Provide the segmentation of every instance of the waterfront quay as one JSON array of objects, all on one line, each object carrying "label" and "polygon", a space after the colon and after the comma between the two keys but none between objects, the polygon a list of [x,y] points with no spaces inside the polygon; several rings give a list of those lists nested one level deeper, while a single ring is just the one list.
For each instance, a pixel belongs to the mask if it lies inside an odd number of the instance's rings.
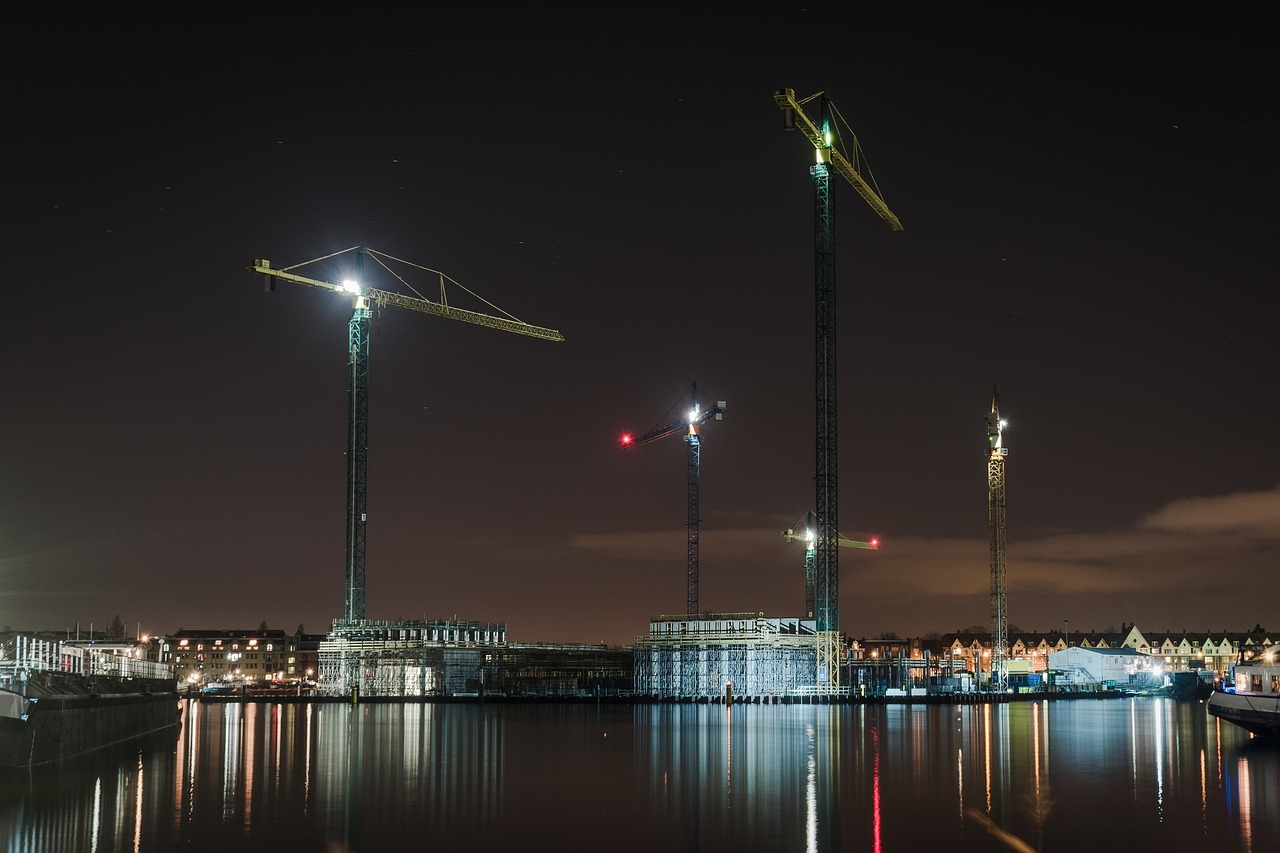
[{"label": "waterfront quay", "polygon": [[1071,700],[1104,700],[1130,697],[1134,694],[1118,690],[1064,690],[1014,693],[1005,692],[933,693],[909,695],[856,695],[845,693],[820,694],[816,693],[775,696],[697,696],[573,695],[514,695],[494,694],[478,695],[388,696],[384,695],[352,696],[246,691],[226,693],[208,693],[192,692],[185,695],[188,700],[214,704],[263,702],[295,704],[427,704],[436,705],[459,704],[547,705],[562,704],[639,705],[879,705],[986,705]]}]

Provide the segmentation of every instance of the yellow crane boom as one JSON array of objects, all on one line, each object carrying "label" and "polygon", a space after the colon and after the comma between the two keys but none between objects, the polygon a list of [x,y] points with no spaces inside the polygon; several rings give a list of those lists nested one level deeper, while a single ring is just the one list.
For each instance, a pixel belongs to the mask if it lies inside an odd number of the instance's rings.
[{"label": "yellow crane boom", "polygon": [[877,191],[863,177],[857,168],[833,145],[833,141],[819,129],[804,111],[791,88],[776,90],[774,97],[777,104],[783,111],[787,128],[800,130],[814,145],[819,162],[825,162],[834,167],[855,189],[878,215],[890,224],[893,230],[904,230],[902,224]]},{"label": "yellow crane boom", "polygon": [[[451,306],[443,301],[437,303],[427,299],[389,291],[315,279],[272,267],[269,260],[255,259],[250,268],[252,272],[297,284],[363,297],[379,308],[390,305],[492,328],[552,341],[564,341],[563,335],[557,330],[532,325],[509,316],[501,317]],[[440,275],[442,299],[444,292],[444,284],[448,277],[441,273],[436,274]]]}]

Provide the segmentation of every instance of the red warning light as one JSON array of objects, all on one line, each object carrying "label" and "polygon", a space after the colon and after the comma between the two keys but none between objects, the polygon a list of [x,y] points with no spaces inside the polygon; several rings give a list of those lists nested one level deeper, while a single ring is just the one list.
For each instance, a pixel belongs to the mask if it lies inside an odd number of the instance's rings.
[{"label": "red warning light", "polygon": [[879,537],[873,537],[870,541],[870,545],[874,548],[878,549],[879,543]]},{"label": "red warning light", "polygon": [[620,443],[625,447],[631,445],[633,442],[633,436],[630,434],[623,434],[620,439]]}]

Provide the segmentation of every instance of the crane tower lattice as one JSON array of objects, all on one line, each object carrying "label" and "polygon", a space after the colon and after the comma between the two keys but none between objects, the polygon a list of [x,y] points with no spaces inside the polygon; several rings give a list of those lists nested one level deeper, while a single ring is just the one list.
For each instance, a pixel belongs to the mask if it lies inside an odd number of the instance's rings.
[{"label": "crane tower lattice", "polygon": [[1008,656],[1005,549],[1006,537],[1005,460],[1009,452],[1003,441],[1003,431],[1006,425],[1000,414],[998,389],[993,389],[991,409],[987,417],[988,450],[987,455],[987,475],[989,499],[990,571],[992,635],[990,676],[992,689],[1003,692],[1008,686],[1007,660]]},{"label": "crane tower lattice", "polygon": [[700,580],[699,551],[700,521],[700,461],[701,443],[699,428],[708,422],[722,420],[727,408],[725,400],[703,409],[698,403],[697,386],[695,381],[689,389],[690,408],[686,417],[664,426],[658,427],[638,437],[627,434],[622,436],[621,443],[624,448],[634,448],[683,431],[687,447],[687,551],[686,574],[686,614],[689,620],[696,620],[700,613]]},{"label": "crane tower lattice", "polygon": [[[783,112],[785,130],[800,130],[816,149],[816,162],[810,169],[815,191],[815,215],[816,441],[816,532],[814,544],[816,611],[818,645],[816,683],[819,688],[839,688],[840,668],[839,574],[836,522],[838,515],[837,473],[836,330],[834,225],[829,182],[832,169],[844,177],[867,203],[894,230],[903,230],[897,216],[888,208],[861,159],[856,136],[849,132],[850,146],[846,146],[837,127],[838,113],[823,92],[798,102],[793,89],[779,89],[773,97]],[[816,122],[805,113],[803,104],[820,97],[820,117]],[[841,149],[852,150],[848,157]]]}]

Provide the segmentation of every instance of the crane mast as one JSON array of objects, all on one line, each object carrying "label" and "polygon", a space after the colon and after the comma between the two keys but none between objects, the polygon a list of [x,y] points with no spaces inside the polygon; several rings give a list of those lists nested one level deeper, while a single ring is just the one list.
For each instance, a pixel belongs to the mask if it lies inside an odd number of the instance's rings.
[{"label": "crane mast", "polygon": [[[815,573],[815,615],[818,639],[816,680],[819,687],[839,688],[841,648],[839,610],[839,569],[835,527],[838,511],[836,304],[834,226],[830,190],[830,174],[832,169],[845,178],[880,217],[896,231],[903,227],[873,185],[863,176],[856,154],[857,140],[853,138],[855,155],[852,161],[842,153],[835,121],[836,112],[823,92],[798,102],[792,89],[776,90],[774,100],[783,112],[785,130],[800,130],[815,148],[816,161],[809,171],[814,184],[815,250],[815,457],[816,518],[814,551]],[[803,103],[820,96],[819,120],[815,122],[804,112]]]},{"label": "crane mast", "polygon": [[1000,415],[998,389],[993,389],[993,393],[990,412],[987,416],[987,475],[989,503],[990,570],[992,637],[990,676],[992,689],[1002,691],[1008,688],[1007,662],[1008,654],[1005,551],[1006,531],[1005,460],[1009,452],[1003,441],[1003,431],[1007,423]]},{"label": "crane mast", "polygon": [[[263,276],[265,290],[272,291],[278,280],[348,295],[353,300],[353,312],[348,325],[348,404],[346,546],[343,623],[354,625],[366,619],[366,547],[370,325],[373,309],[389,305],[551,341],[563,341],[563,336],[556,330],[530,325],[504,312],[502,317],[449,306],[445,291],[446,281],[466,290],[443,273],[401,260],[369,248],[359,246],[281,269],[274,268],[269,260],[255,259],[248,270]],[[413,288],[387,264],[392,261],[418,268],[439,277],[439,301],[363,286],[365,258],[371,258],[405,286]],[[352,252],[355,256],[355,277],[338,283],[304,276],[290,271]]]},{"label": "crane mast", "polygon": [[695,381],[690,388],[690,411],[686,418],[655,429],[637,438],[627,435],[623,436],[621,442],[625,448],[637,447],[683,431],[687,447],[687,552],[686,575],[686,615],[689,620],[697,619],[700,613],[699,573],[700,493],[700,444],[699,427],[712,420],[721,421],[727,409],[726,401],[719,401],[713,406],[701,410],[697,398],[697,386]]},{"label": "crane mast", "polygon": [[[802,519],[798,528],[789,528],[783,531],[782,536],[789,541],[803,541],[805,545],[805,583],[806,595],[805,618],[814,620],[816,608],[816,555],[815,542],[816,517],[814,512],[810,511]],[[879,538],[868,540],[853,540],[837,535],[837,543],[839,547],[847,547],[871,550],[879,550]]]},{"label": "crane mast", "polygon": [[[371,313],[366,299],[356,297],[348,329],[349,376],[348,443],[347,453],[348,469],[348,495],[346,541],[345,586],[343,621],[351,625],[363,619],[366,614],[366,550],[368,439],[368,381]],[[364,253],[357,253],[357,267],[362,273]]]}]

